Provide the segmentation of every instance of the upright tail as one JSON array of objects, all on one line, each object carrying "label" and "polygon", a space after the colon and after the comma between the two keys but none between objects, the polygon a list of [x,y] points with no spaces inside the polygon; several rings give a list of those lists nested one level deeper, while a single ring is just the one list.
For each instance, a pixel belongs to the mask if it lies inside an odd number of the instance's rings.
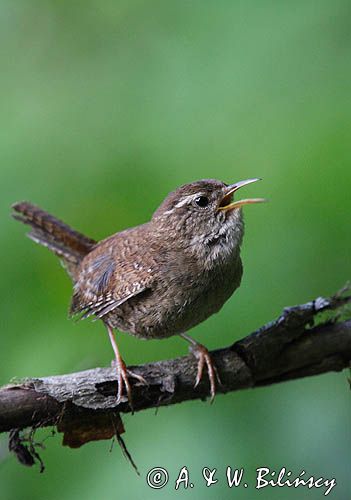
[{"label": "upright tail", "polygon": [[75,270],[84,256],[89,253],[97,242],[74,230],[58,219],[36,206],[28,202],[18,202],[11,207],[16,211],[12,214],[15,219],[31,226],[31,231],[26,235],[34,241],[48,248],[60,258],[64,263],[69,274],[74,280]]}]

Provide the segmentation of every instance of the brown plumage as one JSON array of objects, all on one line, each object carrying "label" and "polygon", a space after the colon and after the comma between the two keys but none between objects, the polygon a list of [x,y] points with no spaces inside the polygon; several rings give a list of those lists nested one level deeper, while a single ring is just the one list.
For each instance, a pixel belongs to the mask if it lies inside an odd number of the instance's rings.
[{"label": "brown plumage", "polygon": [[73,280],[75,280],[78,266],[82,259],[90,252],[97,242],[72,229],[72,228],[55,217],[31,203],[27,202],[19,202],[12,205],[15,212],[12,214],[15,219],[31,226],[31,231],[26,235],[32,240],[48,248],[62,260]]},{"label": "brown plumage", "polygon": [[70,311],[72,315],[102,319],[107,327],[117,362],[118,384],[118,403],[121,399],[124,385],[131,405],[131,390],[127,375],[135,378],[142,383],[146,383],[141,377],[128,371],[118,351],[113,334],[114,327],[144,339],[163,338],[178,334],[191,343],[199,360],[199,365],[196,386],[200,381],[204,364],[208,367],[212,400],[215,392],[215,368],[210,359],[206,348],[189,337],[185,332],[218,311],[240,284],[242,273],[240,247],[244,231],[240,207],[247,203],[256,203],[262,199],[251,199],[232,202],[233,195],[239,188],[258,179],[252,179],[228,186],[222,182],[214,180],[203,180],[182,186],[168,195],[148,223],[117,233],[98,243],[76,231],[46,212],[28,202],[13,204],[15,218],[32,227],[28,237],[52,250],[64,263],[73,281],[74,288]]}]

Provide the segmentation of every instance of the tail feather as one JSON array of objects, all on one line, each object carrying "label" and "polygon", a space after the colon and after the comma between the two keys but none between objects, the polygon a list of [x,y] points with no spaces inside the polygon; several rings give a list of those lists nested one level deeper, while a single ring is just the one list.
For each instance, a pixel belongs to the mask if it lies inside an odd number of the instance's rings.
[{"label": "tail feather", "polygon": [[28,225],[32,228],[28,235],[32,240],[48,248],[59,257],[62,259],[70,275],[74,278],[74,270],[85,255],[90,252],[96,243],[96,241],[89,238],[69,227],[69,226],[40,208],[28,202],[20,202],[14,204],[12,207],[15,212],[12,214],[14,218]]}]

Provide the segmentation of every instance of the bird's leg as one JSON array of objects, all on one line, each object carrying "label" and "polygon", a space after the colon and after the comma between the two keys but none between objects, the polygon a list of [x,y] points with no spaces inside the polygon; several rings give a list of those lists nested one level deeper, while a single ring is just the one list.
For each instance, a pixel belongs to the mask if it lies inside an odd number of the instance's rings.
[{"label": "bird's leg", "polygon": [[118,385],[117,398],[117,404],[119,404],[123,393],[123,386],[125,386],[127,396],[129,404],[133,411],[133,404],[131,387],[129,382],[128,377],[134,378],[144,385],[148,385],[145,379],[141,376],[127,369],[126,365],[120,354],[112,327],[106,324],[110,340],[114,351],[117,371],[117,381]]},{"label": "bird's leg", "polygon": [[198,360],[197,374],[195,383],[193,387],[197,387],[200,382],[202,378],[204,366],[206,363],[210,385],[210,391],[211,397],[210,402],[212,403],[214,399],[216,392],[216,378],[219,383],[221,383],[216,366],[215,365],[212,360],[208,350],[205,346],[198,342],[188,335],[183,333],[179,335],[191,344],[190,350]]}]

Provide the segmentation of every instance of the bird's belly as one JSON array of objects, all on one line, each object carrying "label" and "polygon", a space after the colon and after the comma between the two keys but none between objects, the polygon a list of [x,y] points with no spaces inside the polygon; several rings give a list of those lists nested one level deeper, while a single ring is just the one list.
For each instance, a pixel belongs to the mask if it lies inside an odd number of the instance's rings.
[{"label": "bird's belly", "polygon": [[109,324],[113,327],[129,333],[135,336],[146,339],[157,338],[165,338],[185,332],[200,323],[219,310],[240,284],[242,272],[240,259],[236,264],[223,272],[217,273],[206,277],[202,286],[200,282],[194,287],[188,284],[188,291],[178,285],[165,288],[160,287],[130,301],[111,313],[107,319]]}]

